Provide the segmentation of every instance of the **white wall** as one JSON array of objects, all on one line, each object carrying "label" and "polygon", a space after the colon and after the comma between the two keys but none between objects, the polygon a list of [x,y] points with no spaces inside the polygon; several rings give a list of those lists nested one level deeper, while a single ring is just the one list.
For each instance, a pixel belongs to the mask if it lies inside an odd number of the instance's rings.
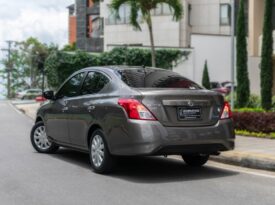
[{"label": "white wall", "polygon": [[173,71],[178,73],[187,78],[191,80],[194,80],[194,74],[195,76],[194,69],[194,59],[195,61],[194,49],[182,49],[182,50],[190,52],[190,53],[187,59],[183,59],[178,62],[178,66],[177,64],[173,69]]},{"label": "white wall", "polygon": [[[104,34],[104,41],[105,49],[107,49],[107,45],[114,44],[141,44],[145,46],[150,46],[150,41],[149,32],[146,23],[141,23],[142,31],[138,31],[134,30],[132,26],[128,24],[113,25],[109,25],[105,23]],[[160,46],[179,47],[180,41],[180,23],[172,20],[172,16],[153,16],[152,21],[153,19],[153,26],[155,45]],[[110,0],[106,0],[103,2],[101,2],[101,17],[108,18],[109,12],[108,5],[110,4]]]},{"label": "white wall", "polygon": [[191,35],[191,45],[194,49],[195,60],[194,67],[194,80],[200,84],[202,80],[202,76],[205,60],[209,61],[208,62],[209,75],[211,81],[231,81],[231,40],[229,36],[220,36],[198,35]]},{"label": "white wall", "polygon": [[[107,48],[107,45],[114,44],[141,44],[145,46],[151,45],[150,42],[149,33],[146,25],[142,23],[142,31],[135,31],[132,26],[128,25],[105,25],[105,31],[104,40],[105,48]],[[173,22],[171,21],[171,17],[167,16],[162,16],[158,17],[153,17],[153,25],[155,45],[158,46],[162,46],[179,47],[179,23]]]},{"label": "white wall", "polygon": [[191,5],[191,18],[190,16],[192,28],[192,33],[207,34],[214,34],[216,35],[221,34],[226,35],[230,34],[230,26],[221,26],[220,23],[220,4],[230,4],[231,0],[188,0],[188,1]]},{"label": "white wall", "polygon": [[251,94],[261,95],[260,94],[260,67],[259,69],[261,58],[259,57],[249,57],[248,60],[248,68],[250,83],[250,88]]},{"label": "white wall", "polygon": [[[195,74],[194,81],[201,83],[202,79],[202,75],[204,66],[205,59],[208,61],[208,67],[209,71],[210,81],[220,81],[218,82],[227,81],[231,81],[231,38],[228,36],[220,36],[198,35],[192,35],[192,47],[194,47],[194,72]],[[260,71],[259,66],[261,58],[257,57],[248,57],[248,68],[250,83],[250,90],[252,94],[260,95]],[[236,70],[235,75],[236,77]]]}]

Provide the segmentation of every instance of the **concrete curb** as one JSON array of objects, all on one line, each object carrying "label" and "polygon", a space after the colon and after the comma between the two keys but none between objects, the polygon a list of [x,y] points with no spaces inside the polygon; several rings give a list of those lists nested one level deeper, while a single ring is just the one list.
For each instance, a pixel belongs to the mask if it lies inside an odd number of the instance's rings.
[{"label": "concrete curb", "polygon": [[275,171],[275,156],[268,155],[262,154],[252,153],[235,151],[231,151],[231,152],[224,153],[219,156],[211,156],[210,160],[214,161],[227,164],[235,165],[243,167],[265,170],[270,171]]},{"label": "concrete curb", "polygon": [[16,104],[12,103],[14,102],[10,102],[10,105],[14,107],[15,109],[23,114],[33,120],[35,119],[37,109],[41,106],[40,105],[39,103],[30,103],[22,104],[24,103]]}]

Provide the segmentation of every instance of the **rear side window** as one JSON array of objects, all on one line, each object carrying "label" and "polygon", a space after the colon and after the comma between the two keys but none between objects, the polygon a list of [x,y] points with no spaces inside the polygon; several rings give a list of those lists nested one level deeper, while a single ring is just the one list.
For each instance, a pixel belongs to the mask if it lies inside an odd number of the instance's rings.
[{"label": "rear side window", "polygon": [[110,82],[108,77],[101,73],[97,72],[89,72],[83,84],[81,92],[82,95],[95,94],[100,93],[109,83]]},{"label": "rear side window", "polygon": [[199,85],[186,78],[183,77],[178,74],[171,71],[158,69],[144,68],[146,69],[129,68],[131,69],[120,70],[119,69],[118,74],[123,82],[127,84],[128,86],[136,88],[173,88],[194,89],[202,89]]},{"label": "rear side window", "polygon": [[66,82],[65,84],[58,93],[57,96],[58,98],[69,97],[73,97],[78,96],[80,88],[82,82],[84,77],[85,77],[85,73],[79,73]]}]

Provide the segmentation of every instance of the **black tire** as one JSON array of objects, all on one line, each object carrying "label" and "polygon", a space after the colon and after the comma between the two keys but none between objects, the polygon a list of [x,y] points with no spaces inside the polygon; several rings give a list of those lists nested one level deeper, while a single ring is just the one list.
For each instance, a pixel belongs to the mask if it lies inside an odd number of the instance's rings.
[{"label": "black tire", "polygon": [[35,141],[35,131],[39,128],[44,126],[44,123],[42,122],[37,122],[33,127],[31,131],[30,139],[33,147],[37,152],[41,153],[45,153],[49,154],[54,153],[59,149],[59,146],[55,145],[57,144],[51,143],[50,142],[50,146],[48,148],[44,149],[40,148]]},{"label": "black tire", "polygon": [[193,167],[201,167],[206,164],[209,159],[209,155],[183,155],[182,157],[186,164]]},{"label": "black tire", "polygon": [[[98,129],[94,131],[90,139],[89,144],[89,151],[90,161],[92,169],[95,173],[104,174],[110,173],[112,171],[115,164],[115,160],[114,156],[111,155],[109,151],[105,136],[102,130]],[[93,159],[94,155],[93,157],[92,147],[93,141],[95,137],[97,137],[100,136],[104,145],[103,154],[104,152],[102,163],[101,161],[100,166],[97,166]]]}]

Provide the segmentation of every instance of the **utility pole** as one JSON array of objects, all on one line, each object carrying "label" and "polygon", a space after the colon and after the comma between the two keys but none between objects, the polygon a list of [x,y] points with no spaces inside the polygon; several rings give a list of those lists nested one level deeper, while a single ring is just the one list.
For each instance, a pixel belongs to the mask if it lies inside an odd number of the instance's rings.
[{"label": "utility pole", "polygon": [[231,90],[231,106],[233,110],[235,106],[234,97],[235,75],[235,0],[231,0],[231,12],[232,10],[231,17],[231,85],[232,83]]},{"label": "utility pole", "polygon": [[7,54],[8,58],[8,62],[6,66],[7,76],[7,93],[8,91],[7,96],[9,100],[11,97],[11,74],[13,67],[11,60],[11,55],[13,50],[12,49],[12,44],[17,42],[13,41],[9,41],[11,40],[5,42],[8,44],[8,48],[4,48],[0,50],[4,51],[9,53]]}]

